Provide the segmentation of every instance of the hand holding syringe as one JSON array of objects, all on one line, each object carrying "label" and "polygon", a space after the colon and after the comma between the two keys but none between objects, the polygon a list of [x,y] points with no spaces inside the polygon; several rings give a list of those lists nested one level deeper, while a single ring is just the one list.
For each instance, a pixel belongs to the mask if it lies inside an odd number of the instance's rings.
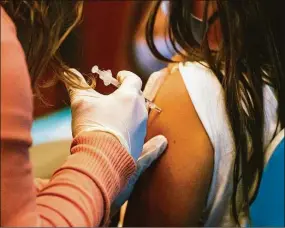
[{"label": "hand holding syringe", "polygon": [[[101,71],[96,65],[92,67],[91,72],[95,74],[95,73],[98,74],[100,79],[103,80],[105,86],[107,86],[111,84],[116,87],[118,88],[120,85],[119,81],[113,77],[112,78],[112,74],[111,70],[103,71],[105,70]],[[146,98],[145,98],[147,106],[151,109],[155,110],[160,113],[162,110],[156,105],[152,102]]]}]

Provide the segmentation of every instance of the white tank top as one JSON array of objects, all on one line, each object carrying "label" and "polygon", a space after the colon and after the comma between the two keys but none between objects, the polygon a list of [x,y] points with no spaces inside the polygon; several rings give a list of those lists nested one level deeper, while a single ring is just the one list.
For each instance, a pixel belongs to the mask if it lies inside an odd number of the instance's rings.
[{"label": "white tank top", "polygon": [[[226,112],[223,89],[220,83],[212,71],[199,63],[195,62],[179,63],[179,70],[197,113],[210,139],[214,149],[214,169],[206,207],[203,218],[204,226],[224,226],[228,227],[237,225],[231,218],[230,200],[232,193],[232,182],[234,158],[234,145],[232,133]],[[264,86],[264,102],[265,114],[264,143],[264,151],[269,144],[277,127],[277,106],[278,104],[273,92],[269,86]]]}]

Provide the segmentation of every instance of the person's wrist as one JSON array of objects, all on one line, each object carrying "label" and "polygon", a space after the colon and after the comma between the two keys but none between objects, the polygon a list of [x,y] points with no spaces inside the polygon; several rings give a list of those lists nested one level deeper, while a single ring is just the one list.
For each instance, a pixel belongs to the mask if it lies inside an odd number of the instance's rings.
[{"label": "person's wrist", "polygon": [[104,134],[105,133],[111,135],[116,138],[119,143],[127,150],[129,154],[131,154],[129,146],[127,141],[123,135],[118,132],[113,130],[113,129],[106,127],[95,126],[93,127],[88,127],[76,134],[76,138],[78,136],[85,135],[89,132],[95,132],[99,133],[99,132]]},{"label": "person's wrist", "polygon": [[134,160],[131,156],[121,144],[117,138],[111,134],[104,132],[92,131],[90,132],[83,132],[74,138],[71,147],[71,154],[72,154],[57,172],[60,172],[66,170],[76,170],[90,177],[95,183],[102,194],[104,205],[104,217],[101,224],[106,224],[108,221],[111,204],[115,198],[124,187],[137,168]]},{"label": "person's wrist", "polygon": [[99,153],[103,154],[116,169],[116,171],[121,178],[122,184],[129,179],[129,178],[134,172],[136,168],[136,163],[130,154],[115,135],[109,132],[103,131],[94,130],[92,131],[86,131],[82,132],[75,137],[72,143],[71,148],[71,152],[72,154],[83,151],[79,148],[75,146],[79,146],[78,145],[90,148],[95,148],[94,153]]}]

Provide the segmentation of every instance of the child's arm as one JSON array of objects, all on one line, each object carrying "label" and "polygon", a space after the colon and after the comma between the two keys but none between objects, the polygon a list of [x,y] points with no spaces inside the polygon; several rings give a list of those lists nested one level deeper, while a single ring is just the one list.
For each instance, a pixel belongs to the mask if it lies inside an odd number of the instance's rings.
[{"label": "child's arm", "polygon": [[164,134],[168,140],[169,145],[167,150],[160,160],[141,177],[129,202],[124,225],[127,226],[198,226],[204,208],[206,204],[207,197],[213,171],[214,157],[212,145],[204,128],[194,108],[179,71],[176,71],[167,77],[156,98],[155,103],[164,110],[159,114],[152,112],[149,120],[148,139],[158,134]]}]

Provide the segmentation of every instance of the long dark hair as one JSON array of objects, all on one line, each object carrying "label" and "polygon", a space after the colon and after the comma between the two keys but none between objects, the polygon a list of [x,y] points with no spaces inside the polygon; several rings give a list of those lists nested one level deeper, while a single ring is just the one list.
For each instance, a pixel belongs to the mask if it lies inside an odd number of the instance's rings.
[{"label": "long dark hair", "polygon": [[[273,3],[267,0],[226,0],[205,1],[204,18],[204,28],[206,28],[208,6],[214,2],[217,7],[217,13],[221,29],[221,46],[216,52],[210,50],[206,30],[201,46],[196,42],[193,36],[190,22],[193,0],[177,0],[169,2],[169,13],[168,17],[169,23],[167,34],[176,52],[188,60],[204,60],[223,86],[225,94],[226,107],[234,138],[236,155],[235,159],[233,177],[232,212],[235,222],[239,224],[239,214],[241,210],[249,217],[249,205],[256,197],[264,166],[264,154],[263,143],[264,121],[263,88],[264,84],[268,84],[274,89],[278,102],[278,114],[281,127],[284,128],[285,122],[285,109],[281,104],[285,104],[285,84],[284,70],[285,64],[284,37],[283,9],[277,3]],[[160,54],[154,43],[154,27],[156,16],[162,1],[158,1],[149,17],[146,30],[146,39],[151,50],[156,57],[165,61],[171,61]],[[237,202],[237,192],[240,187],[242,191],[242,201],[240,206]],[[225,70],[223,75],[221,69]]]},{"label": "long dark hair", "polygon": [[[63,62],[60,53],[60,48],[65,39],[71,32],[82,20],[83,8],[84,1],[48,0],[27,1],[21,0],[0,0],[0,5],[5,9],[16,25],[18,29],[22,27],[25,29],[25,36],[23,40],[20,40],[23,46],[26,56],[29,71],[31,78],[32,85],[35,89],[36,94],[40,96],[39,84],[41,78],[47,71],[53,75],[52,80],[40,86],[47,87],[53,85],[59,80],[74,87],[85,89],[80,84],[77,77],[70,71],[68,66]],[[92,81],[92,86],[94,86],[95,81]]]}]

